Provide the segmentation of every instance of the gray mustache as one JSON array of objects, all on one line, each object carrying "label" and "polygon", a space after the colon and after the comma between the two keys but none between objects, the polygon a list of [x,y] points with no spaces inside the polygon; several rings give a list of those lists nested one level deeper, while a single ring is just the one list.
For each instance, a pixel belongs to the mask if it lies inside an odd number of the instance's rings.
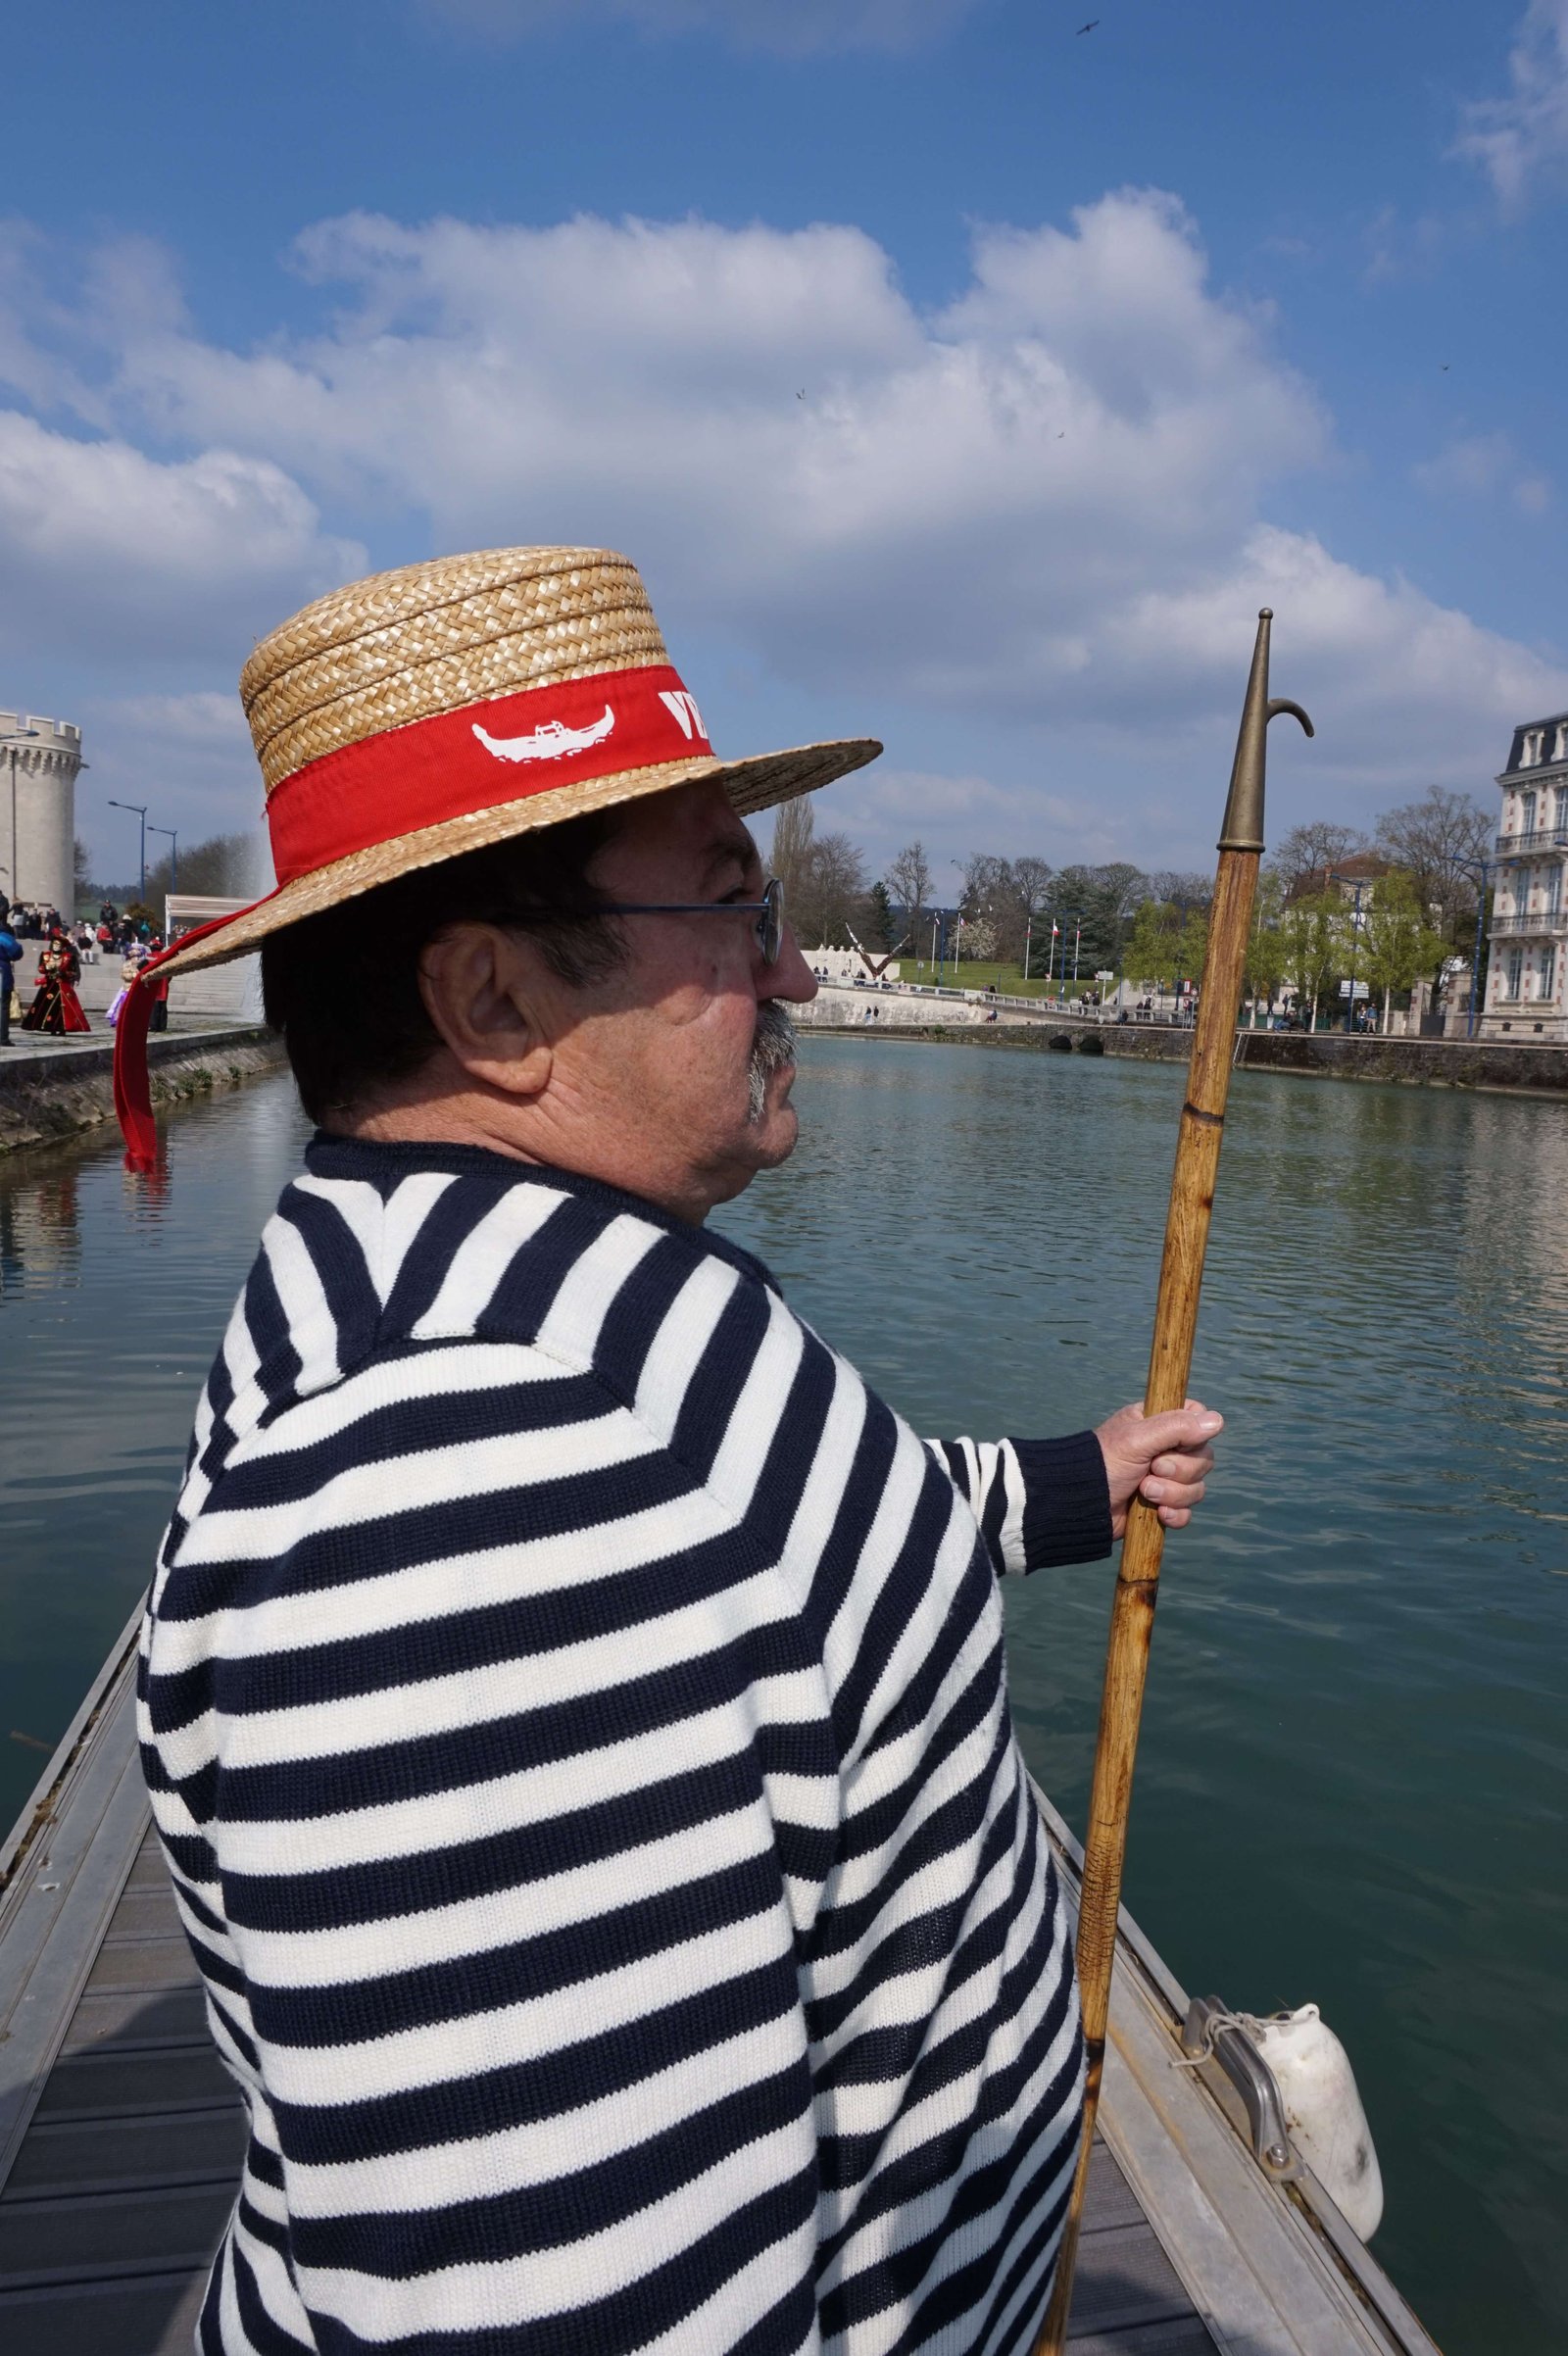
[{"label": "gray mustache", "polygon": [[796,1029],[783,1003],[772,999],[759,1009],[756,1034],[749,1066],[749,1118],[754,1124],[761,1120],[765,1108],[766,1085],[771,1074],[796,1060]]}]

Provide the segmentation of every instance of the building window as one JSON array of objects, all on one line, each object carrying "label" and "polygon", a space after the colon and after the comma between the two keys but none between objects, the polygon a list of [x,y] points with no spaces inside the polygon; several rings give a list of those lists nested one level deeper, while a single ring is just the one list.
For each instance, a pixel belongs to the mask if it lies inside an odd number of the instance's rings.
[{"label": "building window", "polygon": [[1554,945],[1548,945],[1541,955],[1539,997],[1543,1000],[1550,999],[1554,994],[1555,980],[1556,951]]},{"label": "building window", "polygon": [[1555,761],[1568,761],[1568,720],[1561,720],[1556,723],[1554,748],[1552,757]]},{"label": "building window", "polygon": [[1518,1000],[1521,995],[1524,964],[1524,954],[1522,948],[1515,946],[1507,953],[1505,988],[1507,999]]},{"label": "building window", "polygon": [[1544,728],[1538,727],[1523,732],[1520,763],[1522,767],[1536,765],[1543,761],[1544,732]]},{"label": "building window", "polygon": [[1544,889],[1544,908],[1547,914],[1556,915],[1561,911],[1562,868],[1558,863],[1548,871]]},{"label": "building window", "polygon": [[1522,834],[1528,835],[1534,832],[1537,822],[1538,799],[1536,792],[1532,790],[1520,795],[1520,829]]},{"label": "building window", "polygon": [[1554,789],[1553,804],[1553,823],[1556,828],[1561,829],[1568,826],[1568,786],[1559,785]]}]

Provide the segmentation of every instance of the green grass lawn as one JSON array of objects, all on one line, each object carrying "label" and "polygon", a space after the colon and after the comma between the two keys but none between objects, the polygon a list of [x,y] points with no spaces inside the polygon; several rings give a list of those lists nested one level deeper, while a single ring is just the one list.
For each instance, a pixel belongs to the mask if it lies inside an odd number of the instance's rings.
[{"label": "green grass lawn", "polygon": [[956,967],[951,957],[939,974],[928,961],[918,966],[906,957],[900,959],[901,980],[928,984],[938,981],[945,987],[982,991],[994,980],[1000,993],[1030,997],[1057,996],[1064,988],[1069,998],[1095,987],[1093,976],[1081,974],[1076,984],[1069,975],[1064,986],[1057,974],[1049,984],[1042,975],[1033,973],[1025,983],[1020,965],[965,959]]}]

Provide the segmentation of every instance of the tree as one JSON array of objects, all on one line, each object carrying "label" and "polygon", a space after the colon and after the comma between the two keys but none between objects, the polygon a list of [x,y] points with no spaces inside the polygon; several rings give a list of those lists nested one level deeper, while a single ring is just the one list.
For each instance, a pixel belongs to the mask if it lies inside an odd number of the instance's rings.
[{"label": "tree", "polygon": [[846,833],[837,832],[817,837],[808,848],[804,881],[800,889],[802,913],[796,937],[812,945],[848,947],[850,932],[863,901],[865,889],[863,854]]},{"label": "tree", "polygon": [[1171,902],[1183,908],[1208,908],[1213,892],[1213,876],[1194,871],[1154,871],[1144,880],[1147,893],[1156,901]]},{"label": "tree", "polygon": [[1181,920],[1172,902],[1148,899],[1137,908],[1124,954],[1127,977],[1138,983],[1163,983],[1176,977],[1181,960]]},{"label": "tree", "polygon": [[1246,985],[1251,1000],[1250,1027],[1255,1028],[1258,998],[1271,1007],[1278,989],[1285,976],[1286,957],[1280,924],[1285,886],[1278,875],[1264,869],[1259,878],[1254,908],[1254,918],[1244,970]]},{"label": "tree", "polygon": [[1322,819],[1299,824],[1284,834],[1266,863],[1266,869],[1280,878],[1286,893],[1306,877],[1368,848],[1366,836],[1361,830],[1348,824]]},{"label": "tree", "polygon": [[929,859],[922,842],[917,839],[903,849],[889,864],[886,882],[891,897],[903,913],[904,929],[909,930],[917,958],[924,948],[922,919],[930,904],[933,877]]},{"label": "tree", "polygon": [[[1051,881],[1049,907],[1061,927],[1071,960],[1073,938],[1078,935],[1080,972],[1092,973],[1101,967],[1116,967],[1135,908],[1151,896],[1146,876],[1128,863],[1104,865],[1072,864],[1060,869]],[[1037,937],[1042,943],[1036,961],[1043,972],[1051,945],[1037,926]]]},{"label": "tree", "polygon": [[1307,1009],[1309,1022],[1315,1023],[1317,1003],[1329,981],[1341,970],[1348,915],[1346,904],[1336,891],[1292,901],[1281,908],[1278,926],[1283,977],[1296,994],[1298,1009]]},{"label": "tree", "polygon": [[1422,799],[1384,812],[1378,827],[1378,846],[1408,875],[1417,901],[1434,911],[1446,946],[1459,943],[1474,922],[1479,864],[1490,851],[1495,815],[1471,795],[1432,785]]},{"label": "tree", "polygon": [[1435,971],[1447,955],[1448,944],[1434,924],[1414,877],[1396,869],[1378,883],[1358,936],[1358,970],[1372,988],[1383,995],[1382,1030],[1387,1033],[1392,993],[1408,989],[1420,976]]},{"label": "tree", "polygon": [[814,830],[814,816],[810,798],[804,795],[780,805],[776,812],[768,862],[770,870],[783,886],[786,910],[797,938],[804,941],[808,937],[804,923],[806,895]]},{"label": "tree", "polygon": [[1044,859],[1034,855],[1025,855],[1012,861],[1012,881],[1019,926],[1019,939],[1015,956],[1021,961],[1024,941],[1036,927],[1036,922],[1045,906],[1054,881],[1053,869]]},{"label": "tree", "polygon": [[895,927],[895,915],[886,884],[880,878],[871,884],[866,896],[863,913],[863,929],[866,946],[875,951],[891,954],[899,937]]},{"label": "tree", "polygon": [[74,875],[73,882],[74,903],[79,906],[91,896],[89,853],[81,838],[75,837],[74,844]]},{"label": "tree", "polygon": [[1207,908],[1193,907],[1184,908],[1173,901],[1146,899],[1138,908],[1124,957],[1129,979],[1145,982],[1196,982],[1201,975],[1207,945]]},{"label": "tree", "polygon": [[962,958],[979,961],[995,961],[999,955],[999,938],[997,925],[988,917],[980,916],[964,922],[957,933],[957,953]]},{"label": "tree", "polygon": [[1184,915],[1178,940],[1178,978],[1196,983],[1200,979],[1206,959],[1208,929],[1208,912],[1205,907],[1191,907]]},{"label": "tree", "polygon": [[[181,894],[220,898],[249,898],[264,887],[260,875],[260,853],[257,838],[245,832],[214,836],[177,850],[178,890]],[[146,899],[158,912],[157,925],[162,927],[164,899],[172,889],[172,860],[166,856],[148,869]]]}]

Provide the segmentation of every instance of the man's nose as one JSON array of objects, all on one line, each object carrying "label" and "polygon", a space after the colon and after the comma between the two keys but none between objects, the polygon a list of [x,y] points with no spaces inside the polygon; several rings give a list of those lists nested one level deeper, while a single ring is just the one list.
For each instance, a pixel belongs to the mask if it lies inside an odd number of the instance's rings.
[{"label": "man's nose", "polygon": [[779,957],[772,965],[763,967],[758,997],[763,1001],[781,999],[795,1003],[808,1003],[817,995],[818,984],[806,962],[790,926],[786,923]]}]

